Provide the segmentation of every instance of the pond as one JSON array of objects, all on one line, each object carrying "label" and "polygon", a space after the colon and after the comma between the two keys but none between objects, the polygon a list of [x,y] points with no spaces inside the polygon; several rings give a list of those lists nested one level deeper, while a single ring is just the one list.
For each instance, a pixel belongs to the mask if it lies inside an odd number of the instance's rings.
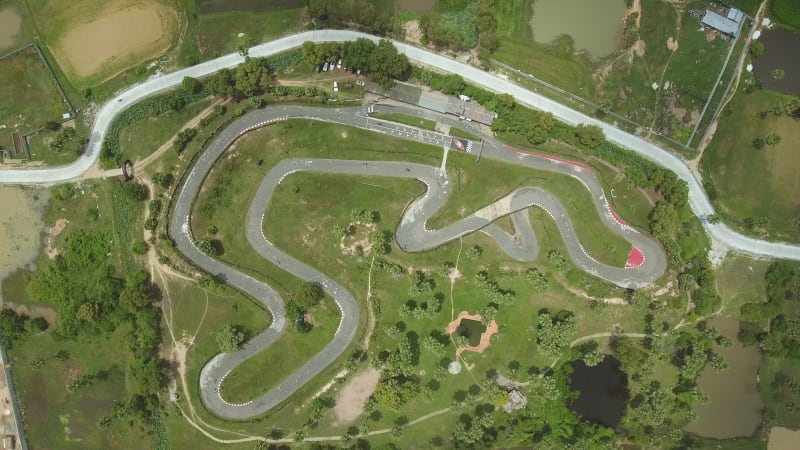
[{"label": "pond", "polygon": [[623,20],[626,9],[625,0],[536,0],[533,7],[534,13],[531,22],[534,38],[537,42],[545,44],[550,42],[560,35],[567,34],[573,38],[575,50],[585,50],[594,58],[601,58],[612,53],[620,48],[623,29]]},{"label": "pond", "polygon": [[[754,60],[754,74],[764,86],[777,91],[796,95],[800,95],[800,58],[798,58],[798,49],[800,49],[800,35],[789,30],[779,28],[763,32],[759,40],[764,44],[764,53]],[[785,74],[781,80],[774,80],[771,75],[774,69],[782,69]]]},{"label": "pond", "polygon": [[723,355],[730,365],[729,369],[721,374],[708,367],[702,372],[698,381],[699,387],[709,396],[710,402],[694,408],[698,418],[687,426],[687,430],[701,436],[720,439],[726,439],[744,436],[752,436],[757,430],[762,421],[762,403],[757,383],[757,378],[761,355],[757,347],[753,346],[744,347],[737,338],[740,323],[733,318],[716,318],[709,320],[709,324],[734,343],[733,347],[725,348],[715,347],[714,351]]},{"label": "pond", "polygon": [[593,367],[589,367],[581,359],[572,363],[573,373],[571,377],[570,388],[580,393],[579,397],[569,404],[569,409],[588,421],[610,427],[617,427],[624,413],[629,396],[627,375],[621,370],[619,360],[607,355],[603,362]]},{"label": "pond", "polygon": [[458,335],[466,337],[469,345],[472,346],[479,346],[481,335],[487,328],[479,321],[467,319],[462,319],[462,320],[457,330]]}]

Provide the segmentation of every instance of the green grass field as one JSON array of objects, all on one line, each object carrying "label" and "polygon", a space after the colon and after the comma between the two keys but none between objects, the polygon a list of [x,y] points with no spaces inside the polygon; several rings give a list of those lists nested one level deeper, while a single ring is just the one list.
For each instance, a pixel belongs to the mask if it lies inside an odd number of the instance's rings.
[{"label": "green grass field", "polygon": [[458,128],[452,127],[449,132],[451,136],[463,138],[478,142],[482,139],[480,137],[472,133],[462,130]]},{"label": "green grass field", "polygon": [[[0,148],[10,152],[14,149],[12,133],[16,131],[22,135],[42,127],[49,121],[60,121],[62,114],[69,111],[41,59],[33,48],[30,48],[0,60]],[[25,158],[21,152],[18,157]],[[70,158],[75,160],[75,154]]]},{"label": "green grass field", "polygon": [[[787,97],[779,93],[764,90],[749,94],[738,92],[722,114],[717,131],[702,160],[703,175],[712,180],[716,188],[716,204],[734,226],[742,228],[746,219],[769,218],[765,229],[767,237],[795,242],[800,241],[800,214],[800,179],[796,176],[800,163],[795,154],[795,144],[800,138],[800,129],[794,119],[785,116],[775,117],[772,113],[760,120],[758,114],[782,103]],[[752,142],[756,139],[762,139],[771,134],[781,136],[781,142],[774,146],[767,145],[761,150],[753,149]]]}]

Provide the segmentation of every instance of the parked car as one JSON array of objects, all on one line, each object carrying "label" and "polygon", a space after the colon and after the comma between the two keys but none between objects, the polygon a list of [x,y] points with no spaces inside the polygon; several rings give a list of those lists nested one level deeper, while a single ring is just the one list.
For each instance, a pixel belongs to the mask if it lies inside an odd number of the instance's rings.
[{"label": "parked car", "polygon": [[326,61],[323,66],[322,72],[327,72],[329,68],[329,63]]},{"label": "parked car", "polygon": [[342,60],[340,59],[338,59],[336,66],[337,69],[342,69]]},{"label": "parked car", "polygon": [[334,80],[333,85],[334,92],[338,92],[339,90],[338,82]]}]

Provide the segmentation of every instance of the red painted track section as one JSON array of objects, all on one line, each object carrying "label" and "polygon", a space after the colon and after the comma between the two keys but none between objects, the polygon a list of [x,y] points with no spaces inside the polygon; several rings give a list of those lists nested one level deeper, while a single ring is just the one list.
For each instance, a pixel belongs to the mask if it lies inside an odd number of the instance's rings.
[{"label": "red painted track section", "polygon": [[645,262],[645,258],[641,251],[633,246],[629,255],[628,260],[625,267],[628,268],[635,268],[640,266]]},{"label": "red painted track section", "polygon": [[607,202],[607,207],[615,220],[621,225],[623,226],[627,226],[628,225],[613,209],[610,204],[610,203]]},{"label": "red painted track section", "polygon": [[529,155],[551,160],[557,162],[565,163],[586,170],[591,171],[590,167],[581,163],[549,155],[533,152],[525,150],[519,149],[509,146],[508,148],[517,153]]}]

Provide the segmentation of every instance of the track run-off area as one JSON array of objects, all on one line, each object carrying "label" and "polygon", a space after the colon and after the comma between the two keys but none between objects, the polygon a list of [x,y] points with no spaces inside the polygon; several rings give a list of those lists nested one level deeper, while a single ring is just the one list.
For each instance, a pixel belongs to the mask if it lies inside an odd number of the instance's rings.
[{"label": "track run-off area", "polygon": [[[175,203],[175,208],[168,225],[177,249],[198,266],[261,302],[272,313],[273,321],[269,328],[243,345],[237,352],[217,355],[202,369],[200,379],[202,400],[208,409],[220,417],[236,420],[245,420],[261,414],[280,404],[344,353],[356,334],[359,318],[359,308],[351,293],[324,274],[277,248],[265,236],[263,218],[275,189],[286,177],[298,172],[310,172],[359,176],[393,177],[419,180],[427,186],[426,193],[408,206],[396,231],[396,242],[402,250],[410,252],[426,251],[479,230],[494,238],[501,249],[514,259],[530,262],[538,257],[538,245],[529,221],[528,208],[538,206],[554,218],[572,260],[585,271],[623,287],[647,286],[657,280],[666,270],[665,254],[656,242],[620,221],[609,207],[600,183],[591,171],[583,166],[543,156],[520,153],[495,141],[487,141],[482,156],[574,177],[581,181],[591,193],[597,211],[608,229],[624,238],[646,257],[637,267],[619,268],[599,263],[585,251],[561,202],[548,191],[535,187],[524,187],[458,221],[438,230],[427,229],[426,223],[445,203],[451,191],[449,180],[440,167],[401,162],[322,159],[287,159],[280,162],[265,176],[248,210],[245,231],[249,243],[264,259],[301,279],[319,284],[335,301],[341,313],[339,325],[332,341],[302,367],[270,391],[248,402],[236,404],[225,401],[220,394],[220,386],[228,374],[246,360],[276,341],[287,326],[283,300],[270,286],[206,255],[196,248],[191,229],[191,210],[206,178],[220,156],[244,133],[280,121],[295,118],[318,120],[354,126],[425,142],[440,142],[448,137],[433,132],[421,133],[413,127],[395,126],[375,127],[364,107],[342,108],[320,108],[300,106],[276,106],[252,112],[233,122],[206,149],[188,175]],[[511,235],[493,223],[496,219],[511,214],[516,234]]]},{"label": "track run-off area", "polygon": [[[427,185],[427,192],[408,207],[396,232],[397,243],[405,251],[423,251],[472,232],[481,231],[494,238],[500,247],[516,260],[536,259],[538,248],[525,211],[531,207],[540,207],[552,216],[561,233],[571,258],[583,270],[621,286],[636,287],[650,284],[664,273],[666,266],[664,253],[656,242],[628,226],[611,210],[599,181],[586,167],[555,158],[515,150],[490,139],[486,140],[482,157],[558,172],[579,179],[590,192],[598,213],[607,228],[630,242],[637,255],[637,267],[618,268],[600,264],[584,251],[567,214],[558,199],[546,191],[533,187],[520,188],[499,201],[503,203],[500,216],[494,216],[481,209],[470,216],[439,230],[427,230],[425,222],[445,202],[449,192],[448,180],[440,168],[400,162],[292,159],[281,162],[265,177],[248,212],[246,231],[249,242],[265,259],[304,280],[319,283],[335,300],[341,311],[340,323],[332,341],[300,369],[267,393],[245,404],[230,404],[219,396],[219,387],[227,374],[248,358],[273,343],[287,326],[282,299],[268,285],[207,256],[194,247],[190,222],[192,203],[217,158],[242,134],[276,120],[302,118],[328,121],[384,132],[371,126],[364,108],[322,108],[278,106],[250,113],[232,123],[218,136],[198,159],[178,196],[169,226],[178,250],[200,267],[263,303],[272,312],[273,320],[268,329],[246,343],[236,353],[216,355],[201,371],[201,395],[204,403],[214,414],[227,419],[244,420],[262,414],[283,401],[341,355],[355,337],[359,311],[355,299],[343,287],[320,272],[274,247],[263,234],[262,219],[274,189],[284,178],[294,172],[308,171],[360,176],[386,176],[418,179]],[[393,43],[413,61],[461,75],[466,81],[494,91],[512,94],[521,104],[548,111],[568,124],[586,123],[601,127],[610,141],[632,150],[671,170],[688,183],[690,205],[710,235],[734,250],[749,254],[800,260],[800,246],[763,241],[736,233],[723,224],[712,224],[703,219],[715,213],[700,183],[680,159],[653,144],[527,90],[493,74],[423,49],[399,42]],[[241,63],[244,58],[237,53],[226,56],[156,78],[130,88],[110,100],[97,114],[86,152],[75,163],[59,167],[29,170],[0,170],[0,183],[27,184],[51,184],[75,180],[96,163],[106,133],[115,116],[142,99],[178,86],[186,76],[199,78]],[[381,38],[348,30],[317,30],[297,34],[253,47],[248,54],[253,57],[265,57],[298,47],[305,41],[346,41],[363,37],[376,40]],[[512,236],[491,222],[503,215],[511,215],[517,236]],[[397,131],[396,136],[414,139],[413,133]]]}]

